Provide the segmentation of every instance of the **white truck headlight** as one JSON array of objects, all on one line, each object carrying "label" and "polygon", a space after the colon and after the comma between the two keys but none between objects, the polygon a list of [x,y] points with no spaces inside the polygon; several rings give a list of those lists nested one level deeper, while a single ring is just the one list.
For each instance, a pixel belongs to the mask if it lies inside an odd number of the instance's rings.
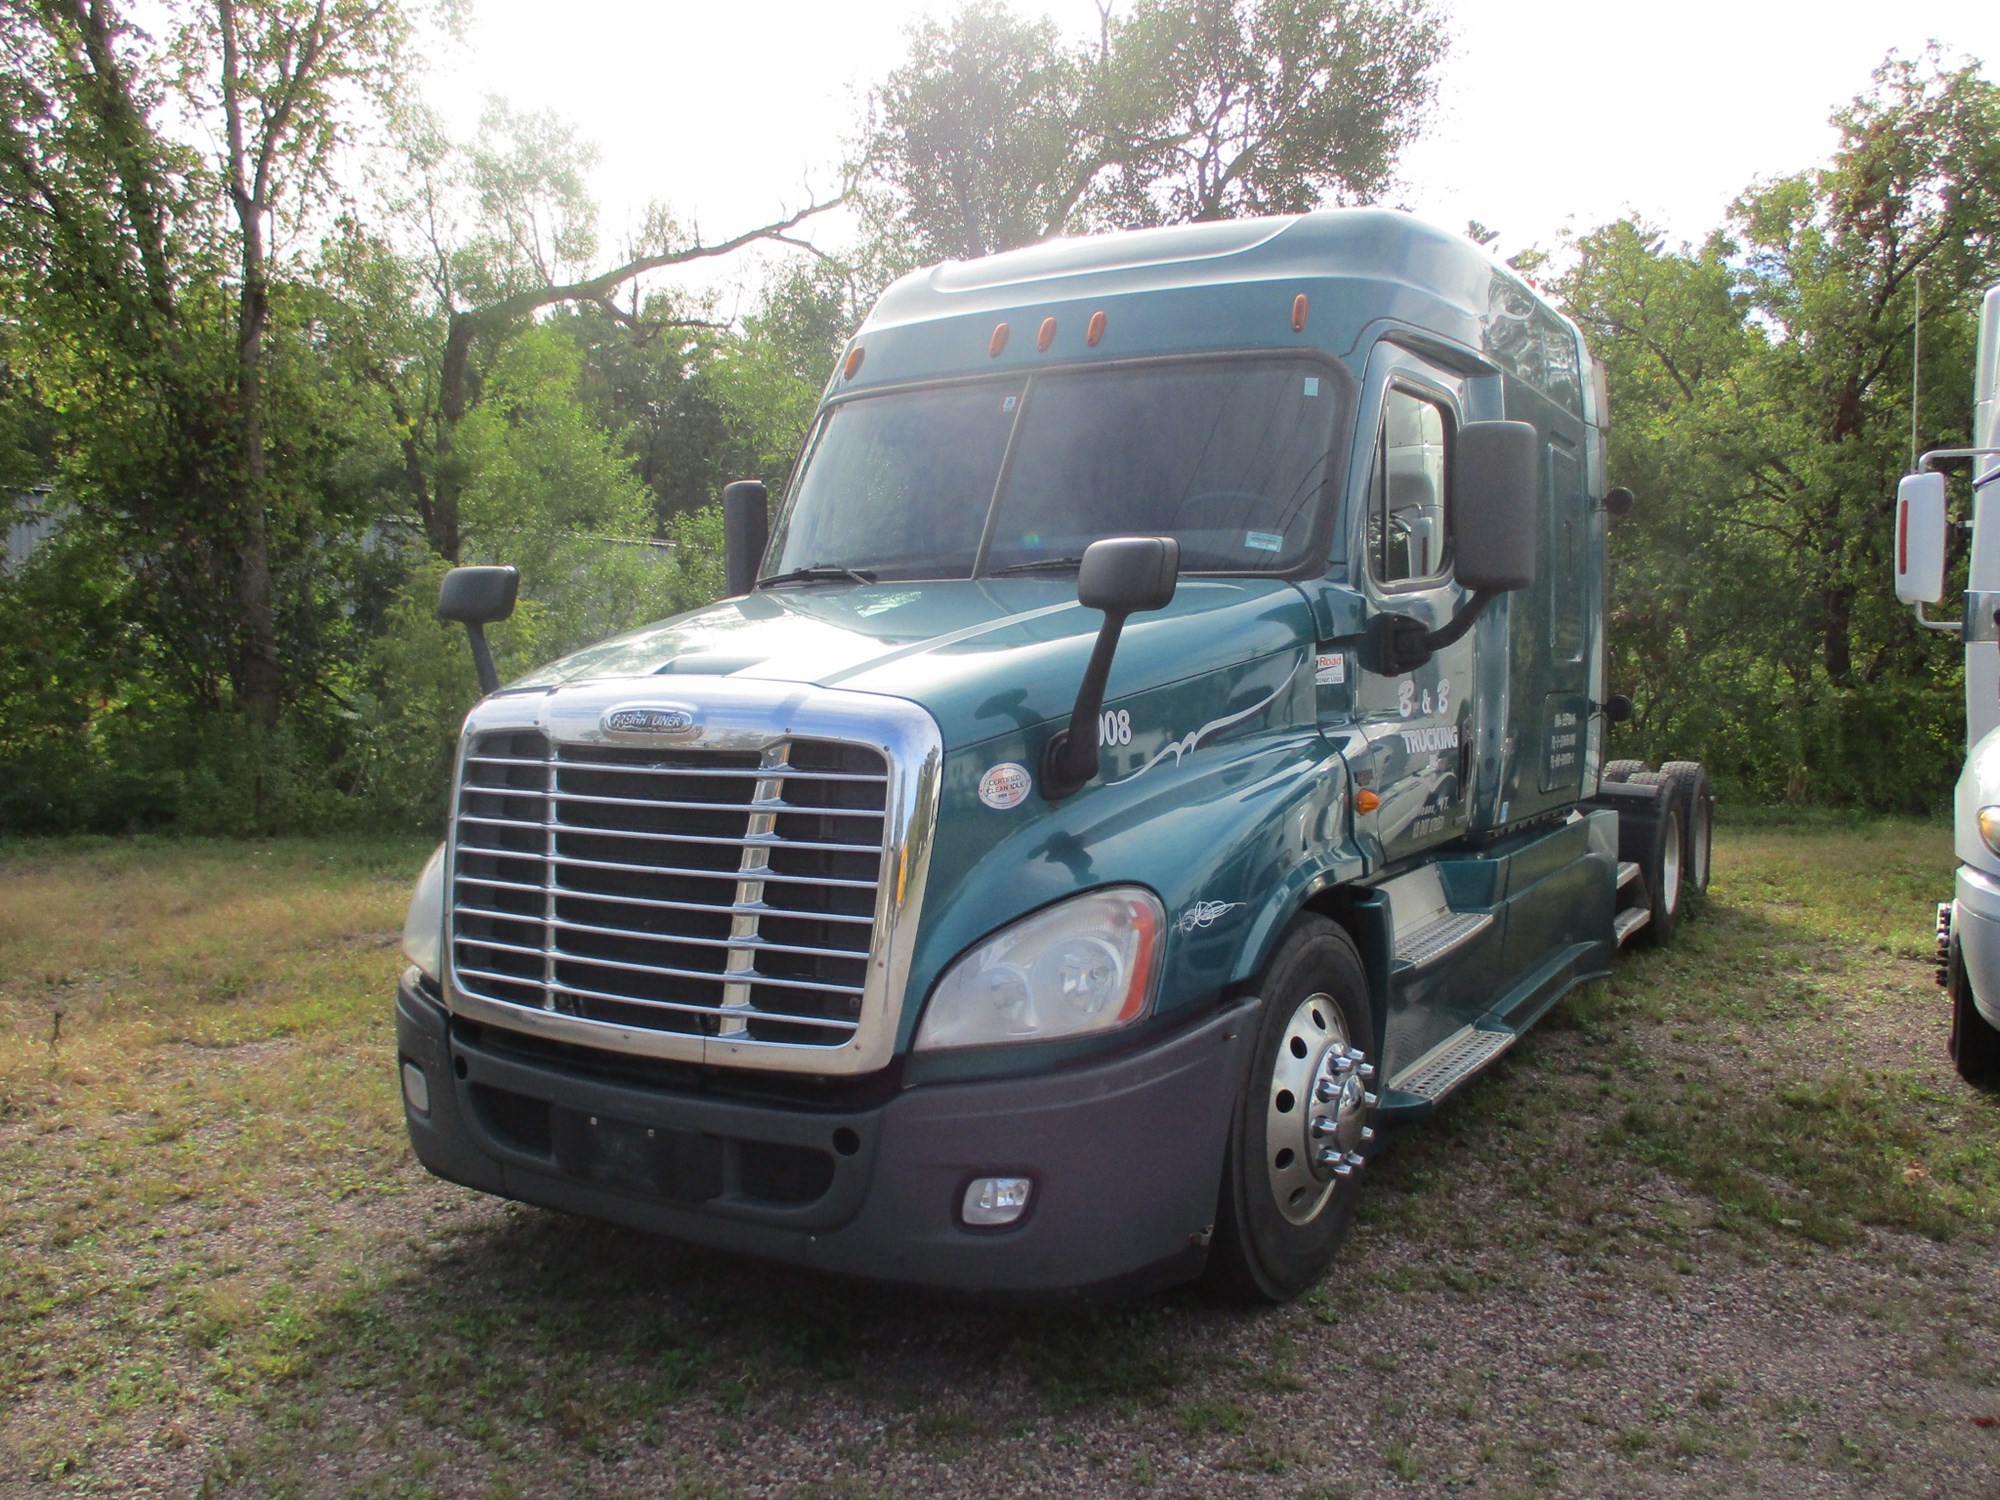
[{"label": "white truck headlight", "polygon": [[1989,849],[2000,856],[2000,805],[1988,805],[1980,807],[1977,813],[1977,827],[1982,840]]},{"label": "white truck headlight", "polygon": [[425,863],[414,888],[402,938],[402,952],[408,960],[434,981],[441,977],[444,912],[444,845],[440,844]]},{"label": "white truck headlight", "polygon": [[937,982],[914,1040],[918,1051],[1064,1038],[1115,1029],[1137,1020],[1149,1005],[1165,921],[1160,900],[1142,887],[1122,885],[1070,898],[1007,927],[963,956]]}]

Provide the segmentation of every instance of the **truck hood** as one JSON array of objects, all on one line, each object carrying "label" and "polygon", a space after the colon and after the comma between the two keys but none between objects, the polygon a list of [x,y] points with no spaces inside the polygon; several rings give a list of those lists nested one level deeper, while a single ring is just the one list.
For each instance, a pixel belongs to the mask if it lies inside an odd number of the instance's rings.
[{"label": "truck hood", "polygon": [[[602,678],[668,675],[678,680],[726,676],[792,681],[906,698],[924,705],[937,721],[948,749],[1067,716],[1103,615],[1076,603],[1074,576],[1065,577],[826,585],[768,590],[670,618],[558,660],[508,685],[507,693],[547,689]],[[1186,578],[1166,610],[1129,619],[1114,663],[1107,698],[1242,664],[1313,639],[1309,606],[1295,587],[1279,580]]]}]

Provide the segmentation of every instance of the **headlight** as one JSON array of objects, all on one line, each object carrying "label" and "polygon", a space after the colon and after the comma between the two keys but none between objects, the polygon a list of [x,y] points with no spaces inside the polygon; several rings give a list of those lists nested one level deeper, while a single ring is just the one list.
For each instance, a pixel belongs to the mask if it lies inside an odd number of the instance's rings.
[{"label": "headlight", "polygon": [[917,1051],[1056,1039],[1115,1029],[1140,1018],[1149,1003],[1165,916],[1159,900],[1141,887],[1113,887],[1072,898],[1006,928],[965,955],[944,974],[934,990],[914,1041]]},{"label": "headlight", "polygon": [[443,934],[444,900],[443,870],[445,847],[441,843],[427,860],[416,882],[402,938],[402,952],[407,959],[434,981],[440,978]]},{"label": "headlight", "polygon": [[2000,805],[1989,805],[1980,808],[1977,814],[1977,823],[1981,838],[1990,850],[2000,855]]}]

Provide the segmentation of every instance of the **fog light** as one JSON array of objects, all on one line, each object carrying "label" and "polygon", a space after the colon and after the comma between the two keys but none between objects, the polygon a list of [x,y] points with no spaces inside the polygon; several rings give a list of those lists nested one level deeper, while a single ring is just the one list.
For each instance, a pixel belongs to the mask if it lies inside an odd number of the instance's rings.
[{"label": "fog light", "polygon": [[419,1066],[412,1062],[405,1061],[402,1067],[402,1083],[404,1096],[410,1108],[420,1114],[429,1114],[429,1093],[427,1076]]},{"label": "fog light", "polygon": [[1019,1219],[1027,1207],[1032,1186],[1032,1180],[1024,1177],[988,1177],[974,1180],[966,1189],[961,1208],[961,1218],[969,1227],[988,1227],[1007,1225]]}]

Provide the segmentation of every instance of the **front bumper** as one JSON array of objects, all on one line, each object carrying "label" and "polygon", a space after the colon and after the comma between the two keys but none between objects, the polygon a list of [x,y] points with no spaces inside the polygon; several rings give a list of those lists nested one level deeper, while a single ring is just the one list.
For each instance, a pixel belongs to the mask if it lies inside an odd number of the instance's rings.
[{"label": "front bumper", "polygon": [[1952,926],[1975,1005],[1988,1024],[2000,1029],[2000,879],[1963,863],[1957,869]]},{"label": "front bumper", "polygon": [[[1254,1032],[1254,1001],[1241,1002],[1136,1053],[1039,1077],[911,1087],[877,1107],[842,1111],[756,1103],[610,1081],[455,1030],[444,1008],[416,987],[410,970],[397,990],[398,1062],[424,1071],[429,1109],[404,1108],[415,1153],[434,1174],[490,1193],[626,1225],[709,1247],[881,1280],[970,1290],[1037,1292],[1185,1279],[1200,1268],[1214,1216],[1229,1124]],[[1024,1219],[1001,1229],[965,1227],[957,1214],[967,1184],[978,1176],[1030,1176],[1035,1185]]]}]

